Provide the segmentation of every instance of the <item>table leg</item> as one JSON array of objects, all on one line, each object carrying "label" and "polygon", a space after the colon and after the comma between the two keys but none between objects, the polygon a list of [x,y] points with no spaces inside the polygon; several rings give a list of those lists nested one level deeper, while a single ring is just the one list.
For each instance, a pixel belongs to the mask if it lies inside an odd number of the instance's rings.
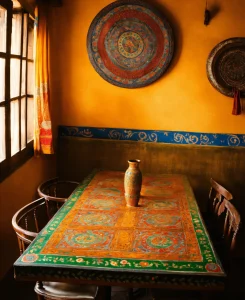
[{"label": "table leg", "polygon": [[111,300],[111,286],[105,286],[105,300]]}]

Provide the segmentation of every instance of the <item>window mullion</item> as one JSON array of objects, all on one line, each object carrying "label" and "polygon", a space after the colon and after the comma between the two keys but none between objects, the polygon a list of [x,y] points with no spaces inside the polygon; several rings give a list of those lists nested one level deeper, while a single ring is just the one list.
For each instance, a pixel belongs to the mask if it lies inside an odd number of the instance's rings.
[{"label": "window mullion", "polygon": [[27,108],[28,110],[27,93],[27,85],[28,75],[27,77],[28,73],[28,63],[27,65],[28,59],[28,44],[29,34],[28,29],[29,17],[27,13],[27,28],[26,45],[26,51],[25,55],[26,61],[25,60],[26,65],[25,80],[25,102],[26,108],[25,123],[26,129],[25,127],[26,132],[25,130],[26,134],[25,136],[26,142],[26,146],[27,144],[27,118],[28,112]]},{"label": "window mullion", "polygon": [[11,41],[12,21],[12,2],[9,2],[7,8],[7,26],[6,43],[6,47],[5,78],[5,99],[6,103],[5,112],[5,125],[6,123],[5,130],[6,151],[6,159],[8,162],[11,156],[11,128],[10,123],[11,125],[10,102],[10,61]]},{"label": "window mullion", "polygon": [[[5,147],[0,165],[1,170],[0,175],[0,183],[3,180],[18,168],[26,161],[33,156],[33,150],[32,127],[28,128],[28,120],[32,118],[33,110],[32,103],[29,104],[28,98],[34,95],[28,95],[28,68],[27,63],[28,61],[33,62],[32,56],[28,57],[28,45],[32,44],[32,40],[33,30],[29,28],[28,24],[29,18],[28,13],[22,9],[16,11],[11,0],[0,0],[0,4],[4,9],[6,29],[6,49],[1,48],[0,56],[5,62],[5,70],[1,71],[5,73],[5,95],[4,99],[0,104],[1,110],[5,109],[5,137]],[[12,28],[13,22],[16,20],[16,31]],[[13,18],[13,13],[18,14],[15,20]],[[18,45],[22,48],[18,50]],[[18,106],[19,111],[17,114],[17,107]],[[30,115],[28,118],[28,108]],[[17,125],[19,125],[19,129],[17,131]],[[19,37],[18,35],[21,30],[21,34]],[[29,83],[33,84],[32,79]],[[24,78],[26,82],[22,82]],[[16,141],[18,137],[20,141]]]},{"label": "window mullion", "polygon": [[[18,98],[19,104],[19,151],[21,151],[21,137],[22,139],[21,132],[21,99],[21,91],[22,73],[22,66],[23,48],[23,33],[24,19],[24,15],[22,10],[21,14],[22,18],[21,23],[21,35],[20,48],[21,46],[20,55],[20,73],[19,90],[19,100]],[[26,147],[26,142],[25,145]]]}]

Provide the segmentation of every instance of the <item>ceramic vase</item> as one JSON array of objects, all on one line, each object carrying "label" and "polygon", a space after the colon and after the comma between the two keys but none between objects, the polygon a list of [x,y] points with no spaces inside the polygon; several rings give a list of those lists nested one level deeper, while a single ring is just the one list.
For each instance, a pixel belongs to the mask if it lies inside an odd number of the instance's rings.
[{"label": "ceramic vase", "polygon": [[126,201],[127,206],[131,206],[135,207],[139,205],[138,204],[140,198],[140,194],[142,182],[142,174],[139,168],[140,160],[136,159],[134,159],[128,161],[129,166],[125,173],[124,180],[125,199]]}]

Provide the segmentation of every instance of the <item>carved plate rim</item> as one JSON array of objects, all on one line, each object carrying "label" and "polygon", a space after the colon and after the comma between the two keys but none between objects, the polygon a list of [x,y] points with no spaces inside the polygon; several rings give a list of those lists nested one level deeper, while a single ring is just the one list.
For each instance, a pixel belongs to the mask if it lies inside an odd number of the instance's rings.
[{"label": "carved plate rim", "polygon": [[[92,21],[89,27],[87,35],[87,50],[90,62],[96,71],[103,79],[112,84],[116,86],[130,89],[144,87],[149,85],[159,79],[167,70],[173,58],[174,52],[174,36],[172,28],[169,22],[161,11],[157,10],[157,8],[152,5],[140,0],[118,0],[111,3],[106,6],[99,11]],[[104,73],[97,65],[93,56],[92,41],[93,31],[100,19],[113,9],[124,5],[137,5],[142,6],[148,9],[162,20],[166,29],[168,35],[169,41],[169,51],[168,56],[164,65],[159,72],[149,79],[142,83],[133,83],[130,85],[126,83],[117,82]]]},{"label": "carved plate rim", "polygon": [[[217,77],[219,76],[218,71],[216,67],[216,62],[224,53],[228,53],[230,49],[239,49],[244,46],[244,54],[245,52],[245,37],[234,37],[222,41],[215,46],[211,51],[209,54],[206,65],[207,76],[209,81],[214,88],[224,95],[230,97],[234,97],[234,93],[231,87],[227,86],[229,85],[222,84],[222,80],[218,80]],[[240,91],[241,95],[241,97],[245,97],[245,89]]]}]

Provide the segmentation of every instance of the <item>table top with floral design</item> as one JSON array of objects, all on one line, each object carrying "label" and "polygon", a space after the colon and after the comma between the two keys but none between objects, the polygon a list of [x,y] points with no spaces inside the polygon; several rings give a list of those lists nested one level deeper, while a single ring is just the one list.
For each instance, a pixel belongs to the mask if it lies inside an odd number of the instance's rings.
[{"label": "table top with floral design", "polygon": [[101,171],[93,171],[77,188],[62,207],[39,234],[34,241],[15,263],[16,274],[23,272],[28,269],[26,276],[34,276],[34,267],[40,267],[49,271],[56,266],[63,272],[72,270],[89,272],[98,270],[101,274],[105,271],[153,274],[175,274],[208,275],[222,277],[226,276],[212,245],[211,241],[201,217],[197,203],[187,177],[183,175],[162,174],[158,175],[143,174],[143,179],[139,207],[127,207],[124,198],[124,172]]}]

